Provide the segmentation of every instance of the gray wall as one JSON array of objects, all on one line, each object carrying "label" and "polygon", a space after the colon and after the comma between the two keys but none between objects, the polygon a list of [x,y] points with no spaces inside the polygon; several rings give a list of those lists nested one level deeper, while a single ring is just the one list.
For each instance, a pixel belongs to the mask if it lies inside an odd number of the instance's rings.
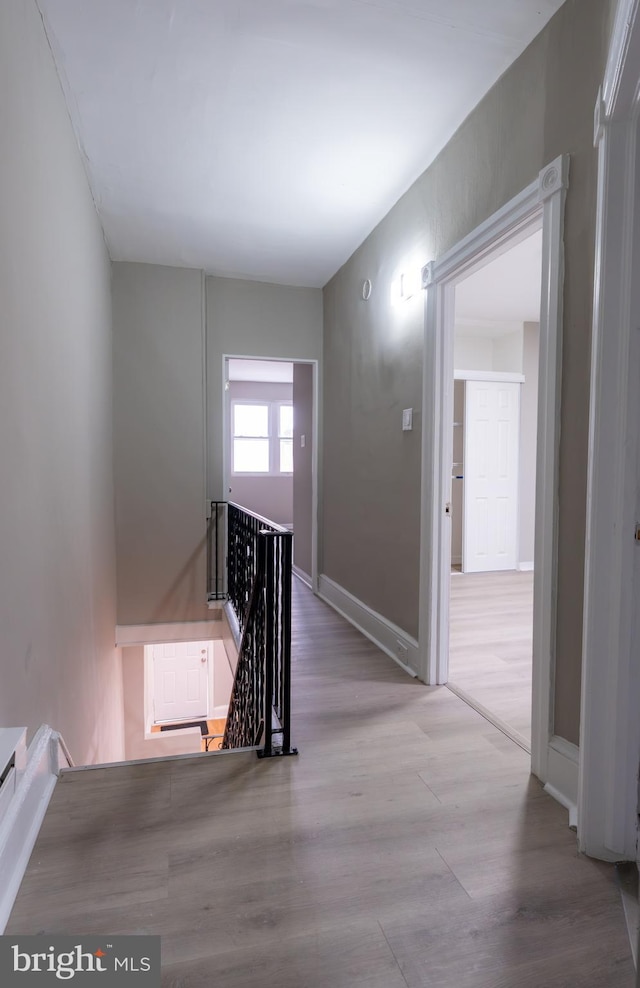
[{"label": "gray wall", "polygon": [[[581,662],[582,594],[576,592],[583,574],[591,313],[596,175],[596,158],[593,148],[593,110],[605,63],[613,0],[567,0],[556,16],[476,108],[435,161],[402,198],[325,288],[323,514],[324,572],[357,597],[414,635],[418,622],[420,479],[420,416],[414,416],[414,432],[400,432],[401,408],[421,405],[422,301],[416,298],[393,308],[390,299],[390,283],[411,261],[437,258],[536,178],[540,169],[561,153],[571,153],[571,186],[567,198],[565,239],[566,257],[560,464],[560,510],[555,722],[555,731],[572,742],[578,742]],[[371,301],[361,301],[362,279],[373,279]]]},{"label": "gray wall", "polygon": [[[294,514],[293,499],[293,476],[253,476],[231,475],[229,498],[239,504],[281,525],[289,525],[293,523]],[[243,398],[255,400],[292,400],[292,384],[280,383],[232,381],[228,392],[229,402]]]},{"label": "gray wall", "polygon": [[242,280],[208,277],[206,281],[207,315],[207,363],[208,371],[207,400],[209,429],[208,440],[208,493],[212,499],[226,499],[229,493],[223,490],[223,438],[224,378],[223,355],[303,359],[320,359],[322,354],[322,290],[282,286]]},{"label": "gray wall", "polygon": [[537,424],[539,349],[539,323],[525,323],[523,338],[523,358],[522,369],[525,380],[521,388],[519,466],[519,559],[521,563],[534,562],[535,522],[535,492],[537,441]]},{"label": "gray wall", "polygon": [[118,624],[134,624],[205,619],[208,615],[206,600],[204,389],[204,316],[203,277],[200,271],[134,263],[113,264],[114,365],[115,394],[114,433],[118,583]]},{"label": "gray wall", "polygon": [[[294,413],[294,439],[293,448],[294,466],[293,489],[294,550],[294,564],[311,579],[312,575],[313,477],[313,368],[312,364],[296,363],[294,367],[293,395]],[[304,436],[305,446],[301,445],[301,437]]]},{"label": "gray wall", "polygon": [[114,648],[115,598],[111,412],[112,408],[110,266],[102,234],[38,9],[32,0],[4,0],[0,6],[0,217],[0,499],[3,507],[0,516],[0,725],[29,727],[30,736],[45,721],[62,733],[78,763],[117,759],[124,755],[121,653]]}]

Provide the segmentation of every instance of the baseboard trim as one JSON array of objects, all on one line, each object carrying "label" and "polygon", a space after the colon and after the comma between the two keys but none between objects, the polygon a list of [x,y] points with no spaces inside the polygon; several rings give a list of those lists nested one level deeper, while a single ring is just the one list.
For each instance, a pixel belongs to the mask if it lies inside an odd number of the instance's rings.
[{"label": "baseboard trim", "polygon": [[577,827],[577,807],[579,756],[579,750],[577,746],[554,734],[549,743],[548,748],[547,779],[543,789],[569,811],[569,826],[573,828]]},{"label": "baseboard trim", "polygon": [[[183,641],[192,641],[220,639],[223,637],[223,624],[221,619],[217,620],[191,621],[140,625],[116,626],[116,646],[125,646],[174,642]],[[222,614],[222,604],[220,608]]]},{"label": "baseboard trim", "polygon": [[534,570],[534,562],[532,561],[519,562],[517,567],[518,571],[525,572],[529,572]]},{"label": "baseboard trim", "polygon": [[292,568],[293,575],[297,577],[301,582],[311,590],[313,589],[311,577],[304,571],[298,567],[293,563]]},{"label": "baseboard trim", "polygon": [[0,934],[4,933],[8,921],[59,774],[59,736],[50,726],[44,725],[37,732],[27,750],[26,766],[21,774],[0,825]]},{"label": "baseboard trim", "polygon": [[[418,678],[412,663],[418,664],[419,654],[418,642],[404,631],[364,603],[325,575],[320,575],[319,580],[318,596],[348,621],[359,631],[396,662],[410,676]],[[400,658],[400,650],[405,658]]]}]

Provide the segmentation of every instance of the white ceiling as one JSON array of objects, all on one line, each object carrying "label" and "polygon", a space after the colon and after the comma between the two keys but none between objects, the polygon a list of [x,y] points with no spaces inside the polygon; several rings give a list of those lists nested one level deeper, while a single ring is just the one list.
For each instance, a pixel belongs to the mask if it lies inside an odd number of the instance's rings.
[{"label": "white ceiling", "polygon": [[202,268],[212,273],[309,286],[323,286],[436,155],[479,100],[562,4],[561,0],[161,0],[39,0],[112,258]]},{"label": "white ceiling", "polygon": [[273,361],[258,359],[228,358],[228,380],[233,381],[266,382],[271,383],[293,383],[293,363],[284,361]]},{"label": "white ceiling", "polygon": [[540,318],[542,265],[542,231],[538,231],[488,263],[456,286],[455,307],[456,331],[461,335],[484,335],[493,328],[493,336],[513,331],[525,322],[538,322]]}]

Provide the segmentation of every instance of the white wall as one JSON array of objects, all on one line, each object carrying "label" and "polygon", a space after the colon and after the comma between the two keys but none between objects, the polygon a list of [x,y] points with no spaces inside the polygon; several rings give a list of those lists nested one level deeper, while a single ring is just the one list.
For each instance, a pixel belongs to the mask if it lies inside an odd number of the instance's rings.
[{"label": "white wall", "polygon": [[62,732],[77,763],[118,759],[124,754],[121,654],[114,647],[116,618],[112,464],[112,399],[110,262],[40,15],[34,0],[4,0],[0,5],[0,346],[0,725],[28,725],[30,736],[43,721]]},{"label": "white wall", "polygon": [[461,369],[493,370],[493,344],[490,336],[470,336],[464,335],[464,331],[460,331],[456,328],[454,339],[454,368]]},{"label": "white wall", "polygon": [[473,333],[469,333],[469,328],[464,326],[456,326],[454,338],[454,365],[455,369],[474,370],[485,370],[522,373],[523,351],[523,332],[522,328],[507,332],[497,332],[485,327]]},{"label": "white wall", "polygon": [[522,372],[523,364],[523,329],[514,332],[494,337],[493,342],[493,367],[494,371],[511,372]]}]

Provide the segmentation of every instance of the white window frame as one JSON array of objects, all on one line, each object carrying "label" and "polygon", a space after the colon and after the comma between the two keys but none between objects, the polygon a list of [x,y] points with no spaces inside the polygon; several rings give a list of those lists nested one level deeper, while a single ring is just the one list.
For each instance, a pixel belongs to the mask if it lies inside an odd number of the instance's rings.
[{"label": "white window frame", "polygon": [[[289,477],[293,476],[293,471],[281,471],[279,467],[281,438],[279,430],[280,420],[280,406],[293,406],[292,400],[282,399],[235,398],[231,400],[230,419],[230,472],[232,477]],[[267,438],[269,445],[269,471],[236,471],[234,462],[235,456],[235,447],[234,442],[236,438]],[[234,411],[236,405],[255,405],[268,407],[268,437],[248,437],[236,436],[234,428],[235,416]],[[293,435],[290,440],[293,444]]]}]

